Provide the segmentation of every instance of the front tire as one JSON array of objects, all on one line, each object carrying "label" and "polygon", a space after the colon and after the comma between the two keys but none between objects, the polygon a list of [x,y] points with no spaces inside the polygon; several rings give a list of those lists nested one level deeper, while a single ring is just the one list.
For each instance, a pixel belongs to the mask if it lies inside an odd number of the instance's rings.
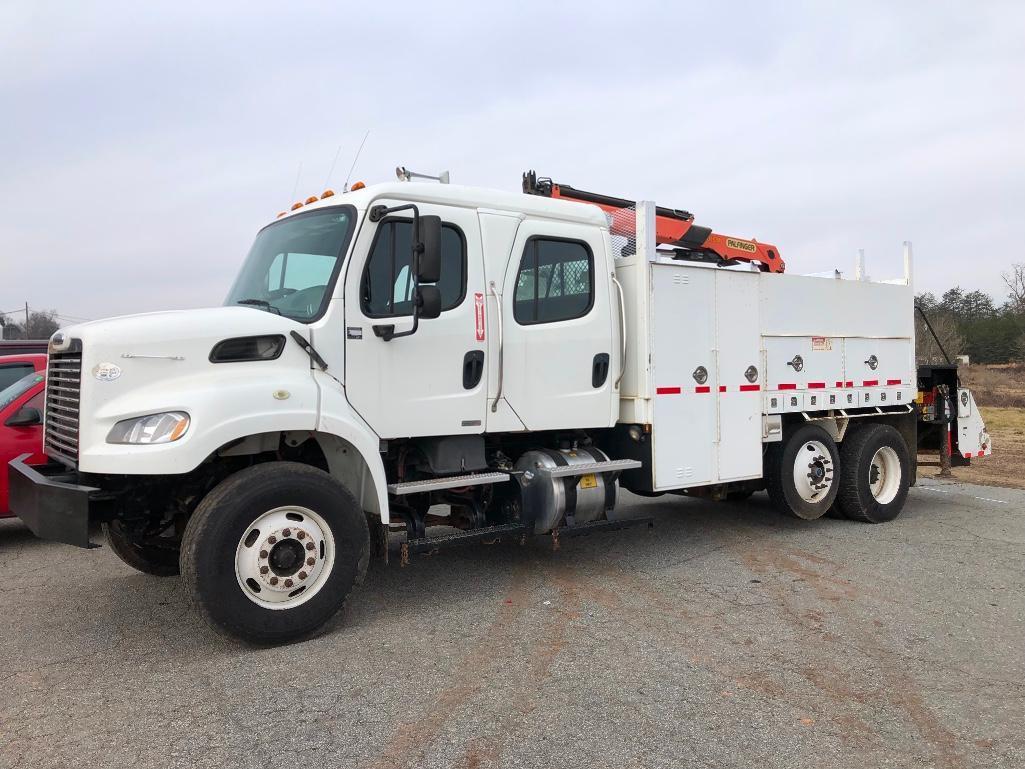
[{"label": "front tire", "polygon": [[781,443],[772,444],[767,451],[765,462],[765,484],[771,500],[777,509],[804,520],[814,520],[824,515],[832,505],[837,494],[836,470],[839,458],[836,444],[826,431],[815,425],[807,424],[798,428]]},{"label": "front tire", "polygon": [[841,452],[841,471],[838,498],[838,506],[849,519],[870,523],[883,523],[895,519],[903,509],[910,484],[910,454],[906,443],[900,433],[890,425],[874,424],[865,426],[851,435],[843,442]]},{"label": "front tire", "polygon": [[252,466],[226,479],[205,497],[188,522],[182,544],[181,573],[197,607],[215,630],[260,645],[287,643],[312,636],[340,610],[354,587],[363,581],[369,560],[370,542],[366,517],[352,494],[328,473],[310,466],[289,462],[273,462]]}]

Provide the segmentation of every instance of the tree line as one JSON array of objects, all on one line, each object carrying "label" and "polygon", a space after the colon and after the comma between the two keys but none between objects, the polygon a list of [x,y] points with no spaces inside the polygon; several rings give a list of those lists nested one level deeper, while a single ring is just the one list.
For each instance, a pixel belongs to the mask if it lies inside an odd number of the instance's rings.
[{"label": "tree line", "polygon": [[0,339],[9,340],[46,340],[60,328],[57,311],[53,310],[36,310],[29,312],[27,319],[23,318],[19,320],[17,315],[0,313]]},{"label": "tree line", "polygon": [[[1025,263],[1018,263],[1001,275],[1008,291],[1005,301],[999,305],[987,294],[978,290],[966,292],[957,285],[938,297],[929,291],[916,295],[916,304],[926,315],[943,348],[949,356],[967,355],[972,363],[1000,363],[1025,362]],[[917,356],[920,363],[940,363],[945,361],[940,347],[922,319],[920,313],[916,313]]]}]

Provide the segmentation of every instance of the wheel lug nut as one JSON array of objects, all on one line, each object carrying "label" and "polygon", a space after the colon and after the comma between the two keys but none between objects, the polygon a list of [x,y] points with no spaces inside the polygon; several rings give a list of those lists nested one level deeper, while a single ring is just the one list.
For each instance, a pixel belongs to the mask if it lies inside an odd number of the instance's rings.
[{"label": "wheel lug nut", "polygon": [[264,550],[261,550],[259,554],[260,559],[264,559],[268,558],[268,551]]},{"label": "wheel lug nut", "polygon": [[293,581],[290,579],[285,579],[283,585],[284,583],[284,587],[289,588],[293,586]]},{"label": "wheel lug nut", "polygon": [[315,564],[315,559],[314,557],[311,557],[307,558],[306,563],[307,565],[312,566]]},{"label": "wheel lug nut", "polygon": [[311,551],[315,549],[315,544],[312,542],[308,542],[306,545],[306,550]]},{"label": "wheel lug nut", "polygon": [[283,536],[288,538],[291,534],[291,530],[287,528],[282,531]]},{"label": "wheel lug nut", "polygon": [[276,536],[272,535],[268,538],[268,543],[273,544],[277,542],[277,540]]},{"label": "wheel lug nut", "polygon": [[301,580],[305,580],[308,576],[306,572],[304,571],[300,571],[297,576]]},{"label": "wheel lug nut", "polygon": [[265,565],[260,568],[260,573],[263,574],[267,574],[269,571],[269,567]]},{"label": "wheel lug nut", "polygon": [[305,531],[300,530],[296,532],[296,537],[300,540],[301,540],[305,539],[306,535]]},{"label": "wheel lug nut", "polygon": [[269,581],[271,585],[277,585],[278,581],[278,579],[276,576],[272,576]]}]

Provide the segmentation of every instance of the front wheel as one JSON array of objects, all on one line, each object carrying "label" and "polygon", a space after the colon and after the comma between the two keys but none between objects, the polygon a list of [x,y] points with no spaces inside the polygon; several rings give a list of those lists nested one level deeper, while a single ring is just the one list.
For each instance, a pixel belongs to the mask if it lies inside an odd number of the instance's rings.
[{"label": "front wheel", "polygon": [[370,543],[367,520],[352,494],[332,476],[316,468],[292,462],[273,462],[253,466],[226,479],[205,497],[189,520],[182,543],[181,572],[198,608],[216,630],[256,644],[286,643],[311,636],[341,609],[354,586],[363,581],[369,560]]}]

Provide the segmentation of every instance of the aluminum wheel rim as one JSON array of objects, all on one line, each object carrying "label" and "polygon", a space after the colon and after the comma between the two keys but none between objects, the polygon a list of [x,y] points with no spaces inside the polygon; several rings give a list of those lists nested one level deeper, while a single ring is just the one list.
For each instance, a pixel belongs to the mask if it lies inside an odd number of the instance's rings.
[{"label": "aluminum wheel rim", "polygon": [[828,495],[834,480],[832,455],[826,446],[821,441],[811,440],[803,443],[796,453],[793,470],[794,487],[803,501],[813,504],[821,503]]},{"label": "aluminum wheel rim", "polygon": [[320,515],[305,507],[286,506],[272,509],[257,517],[247,528],[240,540],[235,554],[235,570],[239,585],[247,598],[265,608],[278,610],[293,608],[311,599],[325,584],[331,573],[335,557],[335,543],[330,527]]},{"label": "aluminum wheel rim", "polygon": [[872,457],[869,470],[869,488],[875,500],[880,504],[884,505],[893,501],[897,495],[900,487],[902,472],[898,455],[892,447],[885,446],[878,449]]}]

